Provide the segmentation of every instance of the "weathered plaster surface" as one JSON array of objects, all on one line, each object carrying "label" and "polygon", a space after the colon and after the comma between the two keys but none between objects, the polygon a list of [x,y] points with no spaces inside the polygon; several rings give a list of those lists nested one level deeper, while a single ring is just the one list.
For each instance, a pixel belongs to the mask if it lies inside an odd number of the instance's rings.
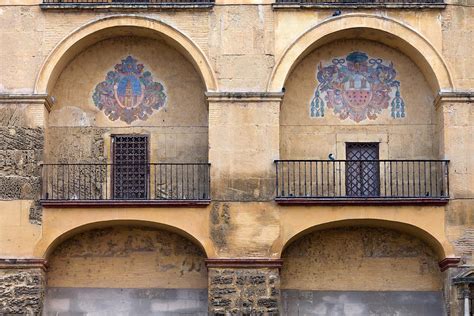
[{"label": "weathered plaster surface", "polygon": [[[204,263],[204,253],[190,241],[174,233],[143,227],[119,226],[115,227],[88,231],[72,237],[58,246],[49,258],[48,287],[84,287],[107,288],[195,288],[199,289],[206,288],[207,280],[207,273]],[[117,271],[121,271],[120,278],[115,278]]]},{"label": "weathered plaster surface", "polygon": [[281,256],[285,259],[281,274],[281,285],[283,289],[331,291],[381,291],[385,290],[400,291],[441,291],[442,281],[441,276],[437,265],[438,261],[432,249],[422,241],[409,235],[392,230],[377,228],[347,228],[317,231],[303,237],[288,246]]}]

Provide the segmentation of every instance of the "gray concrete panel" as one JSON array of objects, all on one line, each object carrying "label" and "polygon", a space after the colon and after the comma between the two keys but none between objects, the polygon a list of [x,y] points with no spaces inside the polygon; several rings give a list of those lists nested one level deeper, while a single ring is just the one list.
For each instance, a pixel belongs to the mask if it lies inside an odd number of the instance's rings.
[{"label": "gray concrete panel", "polygon": [[207,315],[208,306],[207,301],[207,289],[117,289],[95,288],[49,288],[46,293],[45,305],[43,315],[48,316],[118,316],[132,315],[136,316],[147,315],[174,316],[194,315],[199,316]]}]

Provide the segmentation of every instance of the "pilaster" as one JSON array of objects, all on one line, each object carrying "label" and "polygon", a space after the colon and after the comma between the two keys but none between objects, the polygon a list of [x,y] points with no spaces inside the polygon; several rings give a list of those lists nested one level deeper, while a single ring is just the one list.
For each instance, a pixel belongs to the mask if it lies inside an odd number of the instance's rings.
[{"label": "pilaster", "polygon": [[212,195],[215,200],[228,201],[264,201],[271,200],[274,195],[275,174],[273,161],[279,157],[279,116],[282,93],[229,92],[215,93],[207,92],[207,96],[209,104],[209,159],[212,166],[211,172],[212,186]]}]

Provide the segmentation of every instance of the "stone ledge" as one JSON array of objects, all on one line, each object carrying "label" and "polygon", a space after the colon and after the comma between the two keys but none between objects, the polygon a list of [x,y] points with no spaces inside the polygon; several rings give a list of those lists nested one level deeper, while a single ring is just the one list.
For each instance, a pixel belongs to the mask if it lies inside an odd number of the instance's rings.
[{"label": "stone ledge", "polygon": [[214,103],[221,102],[231,102],[229,103],[238,102],[280,102],[285,94],[281,92],[206,92],[207,100]]},{"label": "stone ledge", "polygon": [[474,101],[474,91],[440,91],[436,97],[434,101],[435,108],[436,107],[437,107],[442,103],[473,103]]},{"label": "stone ledge", "polygon": [[33,269],[38,268],[44,270],[42,271],[46,271],[47,267],[47,262],[45,259],[37,258],[27,258],[29,259],[21,258],[0,258],[0,269]]},{"label": "stone ledge", "polygon": [[50,111],[53,105],[54,101],[49,95],[45,94],[0,94],[0,104],[8,104],[13,103],[15,104],[20,103],[37,104],[41,104],[45,106],[48,111]]},{"label": "stone ledge", "polygon": [[458,267],[458,265],[461,260],[461,258],[457,257],[449,257],[451,258],[446,258],[440,261],[438,264],[441,271],[441,272],[445,271],[450,268],[457,267]]},{"label": "stone ledge", "polygon": [[306,198],[276,197],[275,202],[280,205],[320,205],[339,206],[362,205],[432,205],[445,205],[450,201],[449,197],[443,198],[394,198]]},{"label": "stone ledge", "polygon": [[40,201],[41,206],[53,208],[105,208],[128,207],[198,207],[205,208],[210,204],[211,200],[152,200],[154,199],[146,200],[64,200],[42,199]]},{"label": "stone ledge", "polygon": [[207,268],[245,268],[249,269],[262,268],[276,268],[280,269],[283,264],[283,259],[259,258],[234,258],[232,259],[226,258],[224,259],[206,259],[205,261]]}]

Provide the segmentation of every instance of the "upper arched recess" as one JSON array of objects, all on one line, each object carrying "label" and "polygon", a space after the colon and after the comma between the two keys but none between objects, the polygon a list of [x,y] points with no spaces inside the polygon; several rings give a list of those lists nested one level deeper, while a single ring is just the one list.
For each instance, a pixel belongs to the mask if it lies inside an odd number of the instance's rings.
[{"label": "upper arched recess", "polygon": [[387,17],[361,13],[353,13],[329,18],[313,26],[291,43],[286,49],[274,68],[266,89],[271,92],[281,92],[286,80],[296,65],[307,55],[319,47],[339,39],[349,39],[360,38],[379,42],[400,51],[409,57],[420,69],[433,90],[434,94],[444,90],[454,90],[453,81],[448,68],[440,53],[436,49],[424,36],[406,24]]},{"label": "upper arched recess", "polygon": [[115,15],[93,21],[78,28],[61,41],[52,51],[43,64],[38,75],[35,85],[35,93],[50,93],[63,69],[67,66],[69,62],[81,52],[90,46],[102,40],[118,36],[138,36],[165,40],[168,44],[182,54],[190,61],[201,77],[207,91],[217,91],[217,82],[213,71],[207,58],[199,47],[188,37],[176,29],[158,20],[145,17],[141,17],[130,15]]}]

